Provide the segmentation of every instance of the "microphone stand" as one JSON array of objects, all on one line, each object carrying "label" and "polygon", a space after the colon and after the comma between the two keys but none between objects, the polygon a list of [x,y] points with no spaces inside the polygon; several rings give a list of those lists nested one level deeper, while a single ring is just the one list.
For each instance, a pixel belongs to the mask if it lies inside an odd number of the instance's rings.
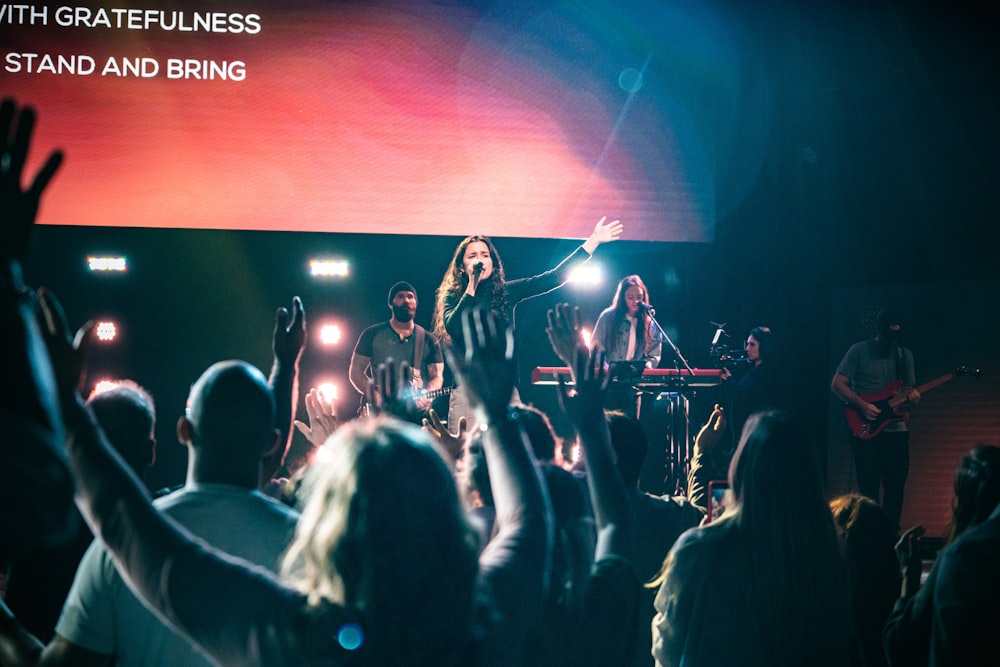
[{"label": "microphone stand", "polygon": [[[690,428],[687,396],[681,392],[676,392],[668,410],[671,415],[667,438],[668,445],[667,456],[668,475],[665,482],[673,482],[675,496],[682,494],[681,480],[685,475],[691,457]],[[645,309],[660,337],[668,343],[674,352],[676,360],[688,371],[690,379],[694,380],[694,371],[679,349],[655,318],[655,310],[647,305]],[[685,383],[679,372],[678,383],[682,387]],[[682,420],[680,424],[675,423],[678,411]]]},{"label": "microphone stand", "polygon": [[655,318],[655,311],[652,307],[648,307],[644,310],[649,314],[650,319],[656,330],[660,333],[661,339],[666,341],[672,349],[677,359],[688,371],[692,380],[694,377],[694,371],[679,349]]}]

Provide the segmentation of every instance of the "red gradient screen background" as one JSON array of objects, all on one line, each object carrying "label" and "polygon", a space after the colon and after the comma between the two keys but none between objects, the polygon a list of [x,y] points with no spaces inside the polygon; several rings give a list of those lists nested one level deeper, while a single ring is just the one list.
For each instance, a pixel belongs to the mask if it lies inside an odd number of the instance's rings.
[{"label": "red gradient screen background", "polygon": [[[28,6],[47,13],[46,22],[19,20],[9,4],[0,26],[2,92],[37,107],[39,114],[32,164],[53,146],[66,150],[67,160],[43,206],[41,223],[64,225],[462,235],[470,232],[515,237],[580,238],[602,214],[627,221],[625,239],[657,241],[713,241],[717,211],[716,172],[720,117],[712,92],[731,85],[736,54],[727,55],[728,35],[713,14],[630,15],[611,3],[436,3],[414,2],[260,2],[36,3]],[[258,14],[258,34],[109,27],[86,19],[62,26],[82,6],[84,17],[117,8],[178,11],[189,25],[195,13]],[[243,78],[170,78],[166,66],[168,59],[242,65]],[[156,62],[156,76],[102,74],[108,59]],[[93,74],[39,68],[44,55],[69,61],[86,55],[97,64]]]}]

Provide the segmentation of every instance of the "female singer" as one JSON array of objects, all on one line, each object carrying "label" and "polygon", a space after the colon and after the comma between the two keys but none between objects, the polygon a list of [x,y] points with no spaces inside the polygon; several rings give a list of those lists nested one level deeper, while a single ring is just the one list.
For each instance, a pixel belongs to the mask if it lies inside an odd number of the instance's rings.
[{"label": "female singer", "polygon": [[[656,329],[649,312],[649,295],[646,286],[638,275],[628,275],[620,281],[610,306],[599,315],[592,337],[592,345],[595,349],[603,350],[609,363],[625,362],[635,366],[635,370],[656,367],[660,361],[662,345],[662,337]],[[639,395],[630,384],[609,392],[607,399],[608,409],[618,409],[633,417],[638,417]]]},{"label": "female singer", "polygon": [[[450,342],[455,349],[461,351],[464,347],[461,325],[461,313],[482,306],[496,313],[501,324],[506,327],[513,322],[513,310],[517,304],[527,299],[547,293],[565,284],[574,270],[586,262],[601,244],[614,241],[620,237],[623,227],[621,221],[606,222],[606,217],[602,217],[584,243],[555,267],[539,275],[508,281],[505,276],[502,261],[491,240],[485,236],[476,235],[465,238],[457,247],[450,264],[437,291],[433,325],[434,334],[441,340]],[[472,415],[461,387],[450,394],[448,422],[457,424],[460,417],[465,417],[471,426]]]}]

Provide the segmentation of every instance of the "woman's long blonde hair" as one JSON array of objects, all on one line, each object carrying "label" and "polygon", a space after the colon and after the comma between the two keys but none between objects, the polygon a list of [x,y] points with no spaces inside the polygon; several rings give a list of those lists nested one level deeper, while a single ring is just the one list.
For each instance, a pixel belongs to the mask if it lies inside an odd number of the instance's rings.
[{"label": "woman's long blonde hair", "polygon": [[311,607],[330,601],[356,611],[363,620],[368,664],[448,664],[451,654],[467,642],[478,563],[478,543],[460,504],[453,474],[430,438],[417,427],[389,418],[355,421],[341,427],[327,444],[334,454],[331,462],[313,464],[302,485],[305,502],[295,535],[283,562],[282,573],[292,584],[307,594]]}]

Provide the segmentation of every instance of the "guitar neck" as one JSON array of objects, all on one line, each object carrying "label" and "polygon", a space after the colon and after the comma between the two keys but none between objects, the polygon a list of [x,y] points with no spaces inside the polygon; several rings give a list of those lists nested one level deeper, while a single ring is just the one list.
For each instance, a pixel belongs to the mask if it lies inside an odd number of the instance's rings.
[{"label": "guitar neck", "polygon": [[[916,387],[915,389],[922,394],[943,384],[955,378],[956,374],[952,372],[929,381]],[[907,401],[905,396],[897,396],[890,399],[889,403],[892,407],[896,407]]]},{"label": "guitar neck", "polygon": [[454,387],[450,387],[446,388],[442,388],[437,390],[419,391],[419,398],[433,399],[449,394],[453,391]]}]

